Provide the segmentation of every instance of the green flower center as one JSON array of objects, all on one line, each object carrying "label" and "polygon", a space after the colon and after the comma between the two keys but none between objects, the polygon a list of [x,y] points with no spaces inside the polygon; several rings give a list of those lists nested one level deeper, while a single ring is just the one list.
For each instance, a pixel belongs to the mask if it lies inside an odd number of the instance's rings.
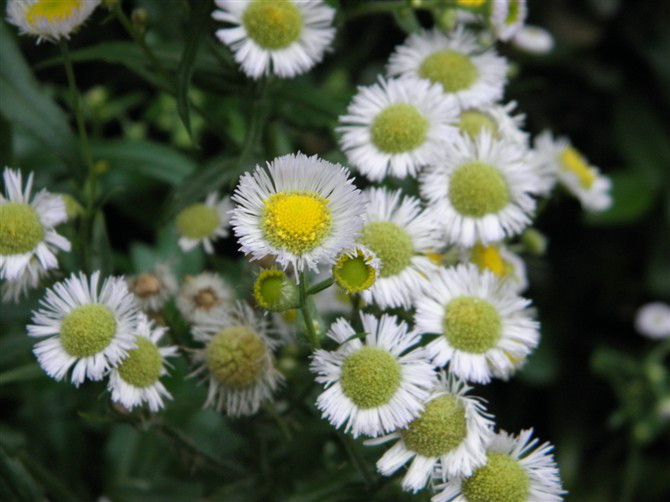
[{"label": "green flower center", "polygon": [[255,0],[248,6],[243,15],[243,24],[250,38],[254,40],[259,46],[265,49],[274,50],[286,48],[298,39],[302,31],[303,21],[300,11],[293,3],[287,0]]},{"label": "green flower center", "polygon": [[214,336],[206,349],[206,363],[211,373],[218,382],[226,386],[236,389],[244,389],[254,384],[259,380],[266,365],[266,357],[267,351],[265,343],[256,333],[246,326],[233,326],[224,329]]},{"label": "green flower center", "polygon": [[381,261],[382,264],[380,274],[383,277],[388,277],[396,275],[403,271],[411,263],[411,259],[414,254],[413,246],[410,236],[402,229],[393,223],[384,221],[376,221],[368,224],[364,227],[359,241],[373,251]]},{"label": "green flower center", "polygon": [[519,4],[520,0],[511,0],[509,3],[509,9],[505,20],[505,24],[511,25],[517,22],[519,17],[520,11],[520,6]]},{"label": "green flower center", "polygon": [[456,92],[470,87],[476,80],[478,76],[478,72],[476,67],[468,57],[458,52],[451,50],[437,51],[425,58],[419,69],[419,74],[422,78],[430,80],[432,82],[441,84],[445,92]]},{"label": "green flower center", "polygon": [[66,352],[75,357],[82,358],[92,356],[101,352],[107,347],[116,334],[117,322],[111,310],[106,306],[99,304],[89,304],[75,307],[62,321],[60,329],[60,336],[61,342]]},{"label": "green flower center", "polygon": [[343,364],[340,382],[344,393],[348,397],[360,408],[365,409],[377,407],[388,403],[400,385],[401,375],[400,367],[394,356],[385,350],[375,347],[364,347],[347,357]]},{"label": "green flower center", "polygon": [[283,311],[291,307],[295,307],[298,302],[298,295],[297,288],[293,282],[280,270],[264,270],[258,277],[254,286],[254,295],[257,302],[260,306],[268,310],[275,311]]},{"label": "green flower center", "polygon": [[333,275],[338,284],[349,293],[356,293],[368,289],[374,282],[376,278],[376,272],[373,266],[367,263],[365,256],[359,251],[355,257],[344,255],[337,261],[333,268]]},{"label": "green flower center", "polygon": [[460,115],[458,124],[461,131],[469,136],[473,140],[484,131],[488,131],[494,138],[499,138],[499,133],[497,124],[488,114],[475,110],[465,110]]},{"label": "green flower center", "polygon": [[451,346],[465,352],[478,354],[483,353],[494,347],[500,338],[502,325],[500,316],[495,307],[485,300],[475,297],[462,296],[454,299],[448,303],[445,310],[444,325],[444,334]]},{"label": "green flower center", "polygon": [[10,202],[5,204],[0,204],[0,254],[5,256],[10,255],[26,253],[33,250],[44,238],[44,230],[36,211],[27,203]]},{"label": "green flower center", "polygon": [[489,453],[487,464],[475,470],[474,474],[463,482],[462,492],[468,502],[524,502],[528,500],[529,490],[529,479],[524,470],[517,461],[502,453]]},{"label": "green flower center", "polygon": [[122,379],[134,387],[143,388],[151,386],[158,381],[162,367],[162,358],[155,344],[147,338],[141,337],[136,337],[137,348],[130,351],[128,357],[124,359],[118,369]]},{"label": "green flower center", "polygon": [[419,112],[415,106],[408,104],[395,104],[387,107],[374,118],[371,127],[372,142],[384,153],[400,153],[413,150],[424,143],[429,124],[428,120]]},{"label": "green flower center", "polygon": [[509,190],[506,180],[495,167],[481,162],[471,162],[458,167],[451,177],[449,188],[449,198],[454,208],[464,216],[479,217],[498,212],[509,203]]},{"label": "green flower center", "polygon": [[331,212],[328,206],[328,200],[315,192],[301,191],[289,191],[272,194],[264,201],[265,205],[261,219],[261,227],[265,238],[274,248],[284,249],[296,255],[301,255],[310,251],[322,244],[330,233],[332,226]]},{"label": "green flower center", "polygon": [[216,209],[201,203],[190,205],[177,215],[176,224],[178,230],[181,235],[190,239],[197,240],[209,237],[213,234],[220,224],[220,218]]},{"label": "green flower center", "polygon": [[403,440],[407,448],[425,457],[438,457],[446,454],[458,447],[463,441],[467,434],[467,425],[464,407],[455,396],[443,395],[428,402],[421,415],[411,422],[406,430],[401,432]]}]

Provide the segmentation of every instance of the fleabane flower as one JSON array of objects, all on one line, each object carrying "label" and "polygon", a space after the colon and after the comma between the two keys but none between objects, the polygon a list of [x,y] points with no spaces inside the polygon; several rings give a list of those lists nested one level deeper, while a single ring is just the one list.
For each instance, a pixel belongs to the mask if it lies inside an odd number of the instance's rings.
[{"label": "fleabane flower", "polygon": [[230,47],[236,60],[248,76],[257,79],[272,72],[282,78],[289,78],[308,71],[323,58],[324,53],[331,47],[335,34],[335,28],[331,25],[336,11],[321,0],[264,0],[236,1],[214,0],[219,10],[215,10],[212,15],[214,19],[233,25],[216,31],[216,35],[220,41]]},{"label": "fleabane flower", "polygon": [[482,399],[468,394],[472,388],[459,379],[442,374],[438,385],[434,387],[421,413],[404,428],[382,437],[365,441],[366,445],[375,445],[396,440],[395,444],[383,454],[377,463],[377,468],[382,475],[389,476],[411,460],[411,464],[402,481],[403,489],[416,492],[426,486],[435,470],[447,477],[468,475],[486,462],[485,452],[493,434],[491,415],[487,414]]},{"label": "fleabane flower", "polygon": [[494,0],[490,2],[490,9],[489,22],[498,39],[505,41],[509,40],[517,34],[524,24],[528,13],[527,0]]},{"label": "fleabane flower", "polygon": [[379,181],[388,175],[399,178],[410,176],[415,177],[422,166],[437,161],[443,153],[443,145],[456,134],[455,124],[458,110],[454,100],[444,96],[439,87],[413,77],[385,80],[380,77],[379,82],[367,87],[360,87],[347,110],[347,114],[340,117],[338,130],[341,134],[340,145],[350,162],[360,172],[372,181]]},{"label": "fleabane flower", "polygon": [[420,192],[430,207],[439,215],[448,243],[471,247],[478,241],[486,244],[499,241],[519,233],[530,223],[535,204],[532,195],[537,188],[538,179],[534,171],[528,164],[525,149],[515,143],[495,139],[484,130],[474,141],[466,137],[460,137],[448,144],[442,162],[426,167],[420,178]]},{"label": "fleabane flower", "polygon": [[172,399],[171,395],[160,381],[160,377],[167,375],[166,358],[175,356],[178,350],[176,346],[167,346],[159,347],[159,342],[166,332],[168,328],[156,326],[144,314],[140,314],[135,332],[135,342],[136,348],[130,350],[127,357],[121,361],[119,365],[112,369],[109,376],[108,389],[111,393],[111,401],[121,403],[128,411],[147,402],[150,411],[156,412],[164,407],[163,399]]},{"label": "fleabane flower", "polygon": [[235,293],[218,274],[210,272],[204,272],[196,276],[187,276],[184,280],[176,299],[176,306],[186,321],[193,323],[203,323],[214,316],[218,316],[221,311],[227,310],[234,306]]},{"label": "fleabane flower", "polygon": [[5,195],[0,194],[0,278],[9,281],[16,281],[26,274],[33,278],[40,275],[40,270],[45,271],[59,267],[55,253],[59,250],[70,251],[70,242],[56,232],[55,226],[66,221],[65,205],[60,197],[52,195],[43,189],[31,198],[33,174],[29,175],[24,189],[20,171],[5,168],[3,174]]},{"label": "fleabane flower", "polygon": [[232,208],[229,196],[219,197],[218,193],[212,191],[206,198],[205,202],[193,204],[183,209],[176,217],[176,227],[180,237],[178,242],[183,251],[189,251],[202,244],[206,253],[210,254],[214,252],[213,242],[229,235],[229,213]]},{"label": "fleabane flower", "polygon": [[339,255],[332,269],[332,273],[336,283],[348,294],[352,294],[359,293],[368,289],[372,286],[379,276],[381,267],[381,263],[376,254],[366,247],[356,243],[352,248],[344,251]]},{"label": "fleabane flower", "polygon": [[524,291],[527,287],[528,283],[525,263],[521,257],[510,251],[507,247],[502,244],[495,244],[483,245],[479,243],[473,247],[462,250],[463,261],[469,262],[474,264],[479,268],[480,272],[489,271],[502,281],[507,281],[513,284],[515,291],[520,292]]},{"label": "fleabane flower", "polygon": [[361,435],[375,436],[393,431],[406,425],[422,411],[424,404],[436,380],[435,372],[423,349],[414,346],[420,342],[420,336],[408,330],[407,324],[396,317],[384,314],[378,319],[373,315],[361,314],[364,338],[356,336],[356,332],[343,317],[335,321],[326,335],[340,344],[336,351],[317,350],[312,357],[310,369],[317,374],[316,381],[325,385],[326,389],[317,399],[317,406],[332,425],[337,428],[345,426],[345,432],[351,430],[354,437]]},{"label": "fleabane flower", "polygon": [[32,314],[32,323],[27,327],[29,337],[50,337],[37,343],[33,350],[39,363],[49,376],[61,381],[72,367],[71,382],[77,386],[86,379],[101,380],[109,369],[117,366],[135,346],[135,334],[138,312],[133,296],[128,290],[123,277],[108,277],[99,289],[100,272],[96,271],[89,277],[82,273],[78,275],[72,274],[69,278],[47,290],[44,298],[40,303],[41,308]]},{"label": "fleabane flower", "polygon": [[232,198],[235,205],[231,221],[242,251],[256,260],[268,255],[273,256],[285,270],[290,264],[297,273],[309,268],[316,271],[318,265],[332,265],[340,251],[352,245],[360,230],[364,202],[359,190],[355,187],[347,169],[339,165],[298,153],[279,157],[268,164],[267,171],[258,165],[253,173],[247,173],[242,176]]},{"label": "fleabane flower", "polygon": [[178,288],[176,279],[167,264],[163,263],[155,266],[150,272],[146,272],[133,276],[126,277],[129,290],[134,294],[136,303],[141,310],[147,313],[154,313],[160,311],[171,297],[174,296]]},{"label": "fleabane flower", "polygon": [[263,402],[271,399],[272,393],[284,379],[275,367],[272,354],[278,345],[277,341],[267,335],[265,319],[256,317],[253,311],[248,305],[241,303],[228,313],[221,312],[203,324],[196,324],[192,331],[194,339],[204,345],[201,349],[193,351],[192,359],[195,369],[191,375],[208,382],[208,393],[204,408],[210,407],[234,417],[255,414]]},{"label": "fleabane flower", "polygon": [[641,334],[649,338],[656,339],[670,338],[670,305],[662,302],[652,302],[642,306],[636,314],[635,325],[636,330]]},{"label": "fleabane flower", "polygon": [[441,269],[430,277],[429,283],[416,302],[415,326],[418,332],[439,335],[425,347],[436,366],[442,367],[449,363],[448,371],[465,380],[478,383],[488,383],[492,376],[508,376],[539,342],[539,324],[531,318],[528,308],[530,301],[517,295],[512,284],[501,281],[489,271],[480,272],[475,265],[459,265],[448,269]]},{"label": "fleabane flower", "polygon": [[517,104],[514,100],[506,104],[495,104],[464,108],[459,111],[457,125],[460,133],[467,136],[474,141],[478,135],[485,131],[489,133],[496,140],[503,140],[517,144],[527,149],[529,145],[529,136],[523,129],[526,115],[520,114],[512,115]]},{"label": "fleabane flower", "polygon": [[16,279],[4,281],[0,289],[3,303],[19,303],[21,296],[27,295],[29,291],[38,287],[45,278],[49,275],[48,271],[44,269],[37,258],[33,256],[30,261],[29,266],[27,266],[24,273]]},{"label": "fleabane flower", "polygon": [[610,194],[611,180],[607,177],[601,174],[598,168],[589,164],[580,152],[574,148],[566,138],[554,138],[549,131],[545,131],[535,139],[535,161],[539,166],[554,172],[559,182],[571,193],[577,198],[585,209],[596,212],[608,209],[612,203],[612,198]]},{"label": "fleabane flower", "polygon": [[440,246],[442,233],[439,221],[433,212],[422,208],[419,199],[409,196],[403,196],[401,190],[389,191],[384,188],[372,188],[365,192],[368,202],[364,216],[364,223],[359,242],[374,252],[381,262],[379,276],[372,286],[361,294],[363,298],[368,303],[374,302],[382,308],[397,307],[408,308],[413,299],[427,282],[426,277],[438,268],[425,254]]},{"label": "fleabane flower", "polygon": [[553,446],[546,442],[538,446],[538,439],[531,439],[533,430],[522,430],[517,437],[501,430],[493,438],[486,452],[486,464],[477,468],[472,474],[462,478],[458,477],[450,478],[444,483],[436,485],[435,489],[442,491],[431,499],[432,502],[486,502],[494,500],[501,502],[561,502],[566,491],[562,489],[560,475],[552,453]]},{"label": "fleabane flower", "polygon": [[547,54],[553,50],[555,43],[554,38],[551,33],[542,27],[530,25],[525,25],[518,30],[514,35],[511,41],[513,46],[528,53],[540,55]]},{"label": "fleabane flower", "polygon": [[389,76],[412,76],[440,84],[444,93],[454,97],[462,108],[474,107],[493,103],[501,99],[506,81],[507,63],[505,59],[497,55],[493,49],[484,50],[476,41],[474,35],[459,27],[448,35],[436,29],[410,35],[403,45],[399,46],[389,59],[388,72]]},{"label": "fleabane flower", "polygon": [[38,43],[44,40],[56,42],[62,38],[69,39],[70,35],[78,29],[88,18],[99,4],[101,0],[7,0],[7,18],[10,23],[18,27],[21,34],[37,36]]}]

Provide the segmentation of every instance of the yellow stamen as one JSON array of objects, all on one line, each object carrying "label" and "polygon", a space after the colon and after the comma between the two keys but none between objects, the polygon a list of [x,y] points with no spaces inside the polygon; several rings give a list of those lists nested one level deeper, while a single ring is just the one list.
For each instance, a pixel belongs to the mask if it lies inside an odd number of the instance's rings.
[{"label": "yellow stamen", "polygon": [[584,188],[589,189],[593,184],[597,177],[593,169],[589,166],[584,158],[574,147],[567,146],[560,155],[559,159],[564,169],[569,171],[576,175],[580,183]]}]

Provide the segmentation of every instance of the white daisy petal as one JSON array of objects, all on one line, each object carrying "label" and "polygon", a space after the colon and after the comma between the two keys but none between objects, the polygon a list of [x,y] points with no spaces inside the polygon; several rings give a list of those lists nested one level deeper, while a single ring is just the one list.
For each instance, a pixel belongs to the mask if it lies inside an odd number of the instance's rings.
[{"label": "white daisy petal", "polygon": [[208,272],[204,272],[198,275],[186,277],[177,297],[176,304],[184,319],[191,323],[205,323],[210,319],[216,317],[234,307],[235,294],[231,287],[223,280],[219,274]]},{"label": "white daisy petal", "polygon": [[660,302],[652,302],[643,306],[638,310],[635,321],[635,327],[638,332],[643,335],[653,339],[661,339],[670,337],[670,305]]}]

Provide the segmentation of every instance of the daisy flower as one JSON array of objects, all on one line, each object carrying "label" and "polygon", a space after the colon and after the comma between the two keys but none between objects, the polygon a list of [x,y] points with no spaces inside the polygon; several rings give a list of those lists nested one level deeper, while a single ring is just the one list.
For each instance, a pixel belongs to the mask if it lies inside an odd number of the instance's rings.
[{"label": "daisy flower", "polygon": [[187,275],[176,299],[176,306],[186,321],[193,323],[202,323],[215,316],[221,311],[226,310],[233,306],[235,298],[235,293],[223,280],[218,274],[210,272],[204,272],[194,277]]},{"label": "daisy flower", "polygon": [[340,251],[351,246],[359,233],[364,202],[359,190],[355,187],[347,169],[339,165],[298,153],[279,157],[268,164],[267,171],[258,165],[253,173],[245,173],[241,178],[232,198],[235,204],[231,221],[242,251],[256,260],[268,255],[273,256],[285,270],[290,264],[296,272],[302,272],[306,268],[317,270],[317,264],[332,265]]},{"label": "daisy flower", "polygon": [[496,140],[485,130],[473,141],[466,137],[460,137],[448,144],[442,161],[427,168],[420,177],[420,194],[438,214],[449,243],[470,247],[478,241],[484,244],[496,242],[519,233],[530,223],[535,206],[535,202],[531,195],[537,188],[538,179],[534,171],[528,164],[524,149],[517,144],[502,140]]},{"label": "daisy flower", "polygon": [[49,376],[57,380],[62,380],[72,366],[71,381],[77,386],[87,378],[91,380],[101,380],[109,369],[118,365],[135,346],[135,334],[138,312],[134,299],[122,277],[108,277],[99,289],[100,272],[96,271],[89,277],[82,273],[77,276],[73,273],[69,278],[47,290],[40,309],[32,314],[32,324],[27,327],[29,336],[48,338],[36,344],[33,351],[37,357],[39,363]]},{"label": "daisy flower", "polygon": [[444,144],[457,133],[453,125],[457,119],[458,108],[453,100],[444,96],[438,85],[432,85],[427,81],[411,77],[387,80],[380,77],[378,83],[368,87],[360,87],[347,110],[347,114],[339,118],[340,126],[337,130],[341,133],[340,144],[350,163],[372,181],[379,181],[388,175],[400,178],[415,176],[420,168],[441,158]]},{"label": "daisy flower", "polygon": [[491,2],[489,21],[498,39],[505,41],[510,40],[523,26],[528,13],[527,0],[496,0]]},{"label": "daisy flower", "polygon": [[345,432],[352,431],[354,437],[364,434],[370,436],[377,436],[405,426],[421,412],[437,377],[423,349],[413,347],[420,342],[420,336],[414,332],[409,332],[407,324],[396,317],[384,314],[378,320],[374,315],[360,314],[365,336],[363,340],[356,336],[356,332],[344,318],[337,319],[326,335],[341,345],[334,351],[318,350],[313,354],[310,369],[317,374],[316,381],[325,385],[326,389],[317,399],[317,407],[323,412],[323,416],[337,429],[345,424]]},{"label": "daisy flower", "polygon": [[351,249],[346,250],[340,254],[332,269],[332,276],[335,281],[346,293],[351,294],[359,293],[368,289],[372,286],[379,276],[381,267],[381,262],[374,252],[364,246],[356,243]]},{"label": "daisy flower", "polygon": [[553,172],[563,186],[579,200],[584,208],[590,211],[602,211],[608,209],[612,203],[612,198],[610,194],[611,180],[607,177],[602,175],[597,167],[591,166],[578,150],[574,148],[566,138],[554,138],[549,131],[545,131],[536,138],[535,143],[536,162]]},{"label": "daisy flower", "polygon": [[43,189],[30,199],[34,173],[29,174],[24,190],[20,171],[5,168],[3,175],[5,190],[5,195],[0,194],[0,279],[16,281],[26,274],[35,277],[39,275],[38,266],[44,271],[57,268],[58,264],[55,254],[58,250],[70,251],[70,242],[55,231],[55,226],[66,221],[67,217],[62,199],[49,193]]},{"label": "daisy flower", "polygon": [[515,362],[524,359],[539,342],[539,324],[531,318],[528,308],[530,301],[519,296],[514,291],[514,286],[498,279],[489,271],[480,272],[475,265],[460,265],[447,269],[441,269],[430,277],[430,282],[416,302],[415,326],[418,332],[440,335],[426,346],[435,366],[442,367],[449,363],[449,372],[469,381],[480,383],[488,383],[493,375],[515,370]]},{"label": "daisy flower", "polygon": [[249,77],[257,79],[272,72],[282,78],[290,78],[306,72],[322,59],[325,52],[331,47],[335,32],[332,22],[336,11],[320,0],[266,0],[236,1],[214,0],[219,10],[215,10],[212,15],[214,19],[234,26],[215,31],[220,41],[230,47],[236,60]]},{"label": "daisy flower", "polygon": [[128,356],[117,367],[113,368],[109,376],[108,387],[113,402],[121,403],[126,409],[130,410],[147,402],[151,412],[156,412],[164,407],[163,398],[172,399],[171,395],[160,381],[160,377],[166,375],[167,371],[165,358],[175,356],[178,350],[176,346],[158,347],[159,342],[166,332],[168,328],[155,326],[144,314],[140,314],[135,334],[136,347],[128,352]]},{"label": "daisy flower", "polygon": [[101,0],[7,0],[7,18],[10,23],[18,27],[21,34],[37,36],[38,43],[44,40],[55,42],[62,38],[69,39],[71,33],[75,32],[88,18],[99,4]]},{"label": "daisy flower", "polygon": [[558,469],[552,453],[553,446],[547,442],[537,447],[538,439],[531,439],[533,430],[522,430],[516,437],[502,430],[494,436],[488,448],[486,465],[477,468],[472,474],[462,478],[451,478],[446,482],[437,486],[435,490],[443,490],[432,498],[432,502],[480,502],[489,500],[516,502],[561,502],[566,492],[562,488]]},{"label": "daisy flower", "polygon": [[513,46],[528,53],[540,55],[550,53],[553,49],[555,44],[554,39],[551,33],[545,29],[537,26],[529,25],[525,25],[519,29],[513,37],[511,42]]},{"label": "daisy flower", "polygon": [[272,354],[279,344],[267,335],[265,320],[257,318],[252,310],[248,305],[240,303],[230,314],[220,312],[203,324],[195,324],[192,332],[196,341],[203,343],[204,347],[193,352],[193,362],[195,369],[191,376],[201,376],[203,381],[208,381],[209,388],[204,408],[212,407],[233,417],[255,414],[263,401],[269,400],[283,378],[274,365]]},{"label": "daisy flower", "polygon": [[29,290],[37,288],[44,278],[48,276],[48,271],[45,270],[39,262],[36,257],[32,257],[29,266],[26,268],[25,273],[16,279],[4,282],[1,287],[2,299],[2,303],[18,303],[21,296],[27,295]]},{"label": "daisy flower", "polygon": [[415,34],[409,36],[404,45],[398,46],[389,59],[388,72],[389,76],[412,76],[440,84],[444,93],[455,97],[462,108],[474,107],[489,104],[501,99],[506,81],[507,63],[505,59],[497,55],[493,49],[483,50],[473,35],[460,27],[448,35],[436,29]]},{"label": "daisy flower", "polygon": [[381,265],[379,276],[369,289],[363,291],[362,296],[367,303],[374,302],[382,308],[397,307],[409,307],[415,295],[419,293],[426,282],[426,277],[438,268],[425,254],[440,246],[442,233],[436,215],[432,212],[421,208],[419,199],[409,196],[403,197],[400,189],[392,192],[384,188],[372,188],[365,192],[368,199],[368,205],[364,215],[364,224],[359,241],[373,252],[379,258]]},{"label": "daisy flower", "polygon": [[472,248],[462,250],[462,261],[473,263],[479,268],[480,272],[489,271],[502,281],[508,281],[513,284],[515,292],[522,292],[527,288],[528,284],[526,266],[522,258],[518,255],[512,252],[502,244],[491,244],[486,246],[479,243]]},{"label": "daisy flower", "polygon": [[177,282],[172,272],[167,264],[157,264],[150,273],[142,273],[138,275],[126,277],[129,290],[134,294],[136,303],[142,311],[150,313],[160,311],[171,297],[174,296],[178,289]]},{"label": "daisy flower", "polygon": [[653,302],[644,305],[638,310],[635,321],[635,327],[638,332],[643,335],[653,339],[661,339],[670,337],[670,305],[660,302]]},{"label": "daisy flower", "polygon": [[469,395],[470,387],[458,378],[447,377],[442,373],[439,383],[433,390],[419,416],[412,421],[403,429],[377,439],[367,440],[365,445],[375,445],[395,440],[395,444],[377,461],[377,468],[382,475],[389,476],[411,460],[411,464],[402,481],[403,489],[416,492],[427,485],[435,469],[439,470],[443,476],[458,476],[471,474],[473,470],[486,462],[485,450],[493,434],[491,415],[487,414],[481,398]]},{"label": "daisy flower", "polygon": [[216,192],[210,192],[206,198],[205,202],[193,204],[182,210],[176,217],[176,227],[180,237],[178,242],[182,250],[187,252],[195,248],[201,242],[207,254],[214,253],[213,242],[220,238],[226,238],[229,234],[229,213],[232,207],[229,196],[224,196],[221,200]]},{"label": "daisy flower", "polygon": [[487,131],[494,139],[500,139],[517,144],[528,149],[529,136],[523,129],[526,116],[522,114],[512,115],[513,111],[518,105],[514,100],[504,105],[496,104],[465,108],[460,111],[457,124],[460,132],[473,140],[483,131]]}]

